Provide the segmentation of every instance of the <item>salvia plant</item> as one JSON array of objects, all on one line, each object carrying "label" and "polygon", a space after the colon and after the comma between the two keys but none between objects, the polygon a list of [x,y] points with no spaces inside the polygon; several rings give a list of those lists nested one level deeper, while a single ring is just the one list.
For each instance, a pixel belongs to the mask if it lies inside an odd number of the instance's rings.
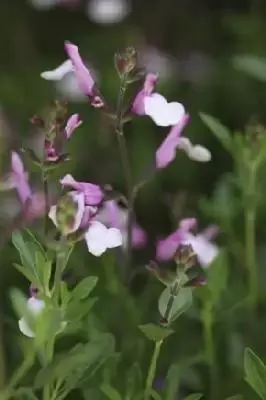
[{"label": "salvia plant", "polygon": [[[265,128],[256,123],[250,123],[243,132],[231,132],[211,116],[200,114],[202,121],[220,142],[232,159],[233,169],[218,185],[212,198],[201,200],[199,206],[213,223],[202,230],[198,230],[196,217],[190,216],[174,222],[176,229],[167,236],[156,239],[152,258],[140,268],[134,264],[134,251],[148,246],[149,237],[137,221],[134,209],[138,194],[157,172],[168,166],[180,152],[184,152],[192,162],[211,163],[211,151],[197,143],[193,143],[183,134],[190,117],[180,102],[170,102],[155,89],[159,76],[139,69],[137,55],[133,47],[115,55],[114,61],[119,83],[117,105],[110,105],[82,59],[76,45],[65,42],[67,60],[54,70],[42,72],[41,77],[47,80],[60,80],[70,71],[74,72],[80,88],[88,100],[88,105],[108,119],[118,146],[124,178],[125,194],[110,185],[78,181],[67,169],[71,154],[67,153],[67,143],[83,123],[78,114],[69,115],[66,104],[58,100],[49,105],[42,114],[33,116],[30,121],[41,138],[41,151],[24,148],[19,152],[12,150],[8,156],[8,171],[1,170],[1,191],[16,190],[20,206],[0,241],[2,249],[11,237],[18,256],[14,267],[28,280],[28,294],[24,295],[20,290],[13,288],[10,295],[17,318],[17,332],[20,355],[13,373],[0,395],[3,400],[15,398],[54,400],[62,400],[68,397],[80,396],[87,400],[212,399],[242,399],[230,385],[230,376],[237,366],[242,380],[250,385],[249,399],[256,393],[262,399],[266,399],[266,366],[248,346],[252,345],[255,318],[260,314],[258,306],[263,294],[260,282],[260,263],[256,246],[256,222],[263,199],[263,169],[266,156]],[[158,126],[169,130],[156,152],[153,164],[147,166],[140,181],[134,181],[125,137],[127,126],[131,120],[140,116],[149,118]],[[75,256],[75,249],[80,243],[87,251],[88,265],[86,278],[72,280],[68,261]],[[192,330],[198,332],[199,343],[191,345],[190,354],[183,354],[183,325],[186,333]],[[239,354],[230,354],[230,343],[223,343],[226,331],[235,321],[232,340],[238,341]],[[25,163],[33,165],[38,172],[41,185],[37,188],[32,187]],[[178,349],[179,360],[174,357],[172,365],[164,365],[164,348]],[[217,355],[224,345],[232,358],[219,365]],[[135,294],[133,280],[144,276],[146,280],[143,291]],[[241,295],[237,304],[232,296],[231,280],[237,280]],[[204,382],[197,371],[199,365],[207,369],[208,381]],[[220,375],[228,378],[228,387],[220,386]],[[57,195],[53,189],[56,183],[58,188]],[[219,246],[214,242],[219,234]],[[244,331],[246,335],[240,337],[239,331]],[[238,233],[239,222],[243,229]],[[238,315],[244,315],[240,322]]]}]

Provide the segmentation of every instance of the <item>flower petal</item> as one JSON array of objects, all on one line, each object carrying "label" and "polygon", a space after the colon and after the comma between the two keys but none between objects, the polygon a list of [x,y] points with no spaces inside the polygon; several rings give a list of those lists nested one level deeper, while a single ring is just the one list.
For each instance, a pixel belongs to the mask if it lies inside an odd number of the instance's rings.
[{"label": "flower petal", "polygon": [[41,313],[45,307],[45,302],[42,300],[38,299],[34,297],[30,297],[27,302],[27,306],[29,310],[32,314],[37,315]]},{"label": "flower petal", "polygon": [[168,125],[169,125],[173,126],[179,123],[185,114],[185,109],[183,105],[181,103],[177,102],[172,102],[167,104],[168,123]]},{"label": "flower petal", "polygon": [[111,229],[106,228],[103,224],[97,221],[93,221],[85,235],[85,239],[88,247],[89,252],[96,256],[100,256],[109,248],[113,248],[122,245],[122,237],[121,233],[118,229],[114,228],[109,228]]},{"label": "flower petal", "polygon": [[208,162],[211,160],[212,156],[209,150],[206,148],[200,145],[195,145],[191,150],[190,154],[190,158],[193,160],[200,162]]},{"label": "flower petal", "polygon": [[169,133],[164,140],[157,150],[156,153],[156,164],[157,168],[163,168],[167,166],[168,164],[174,160],[177,147],[179,146],[180,138],[181,133],[184,128],[188,122],[189,118],[189,114],[185,114],[179,123],[172,127]]},{"label": "flower petal", "polygon": [[18,195],[22,204],[24,205],[31,197],[32,195],[31,189],[28,182],[28,178],[26,173],[25,173],[22,161],[20,157],[17,152],[12,152],[11,162],[12,166],[12,175],[11,180],[13,181],[14,185],[17,189]]},{"label": "flower petal", "polygon": [[203,267],[207,267],[214,260],[217,255],[219,251],[219,248],[215,245],[209,241],[205,239],[206,238],[202,235],[197,235],[195,236],[189,233],[188,232],[185,236],[186,243],[187,242],[192,245],[193,249],[197,255],[198,259],[200,263]]},{"label": "flower petal", "polygon": [[19,330],[26,336],[30,338],[31,338],[35,337],[35,333],[31,330],[25,318],[23,316],[18,322]]},{"label": "flower petal", "polygon": [[179,225],[180,229],[184,230],[184,231],[188,232],[193,229],[197,226],[197,219],[195,218],[186,218],[181,220]]},{"label": "flower petal", "polygon": [[107,247],[106,238],[108,230],[104,225],[97,221],[93,221],[85,235],[85,238],[89,252],[96,256],[100,256],[106,251]]},{"label": "flower petal", "polygon": [[145,97],[151,95],[155,88],[158,77],[157,75],[149,73],[146,77],[144,82],[143,87],[138,93],[135,98],[132,105],[132,112],[138,115],[145,115],[144,101]]},{"label": "flower petal", "polygon": [[57,228],[58,226],[56,217],[56,213],[57,207],[58,206],[55,205],[51,206],[48,216],[52,221]]},{"label": "flower petal", "polygon": [[190,140],[186,137],[181,137],[179,140],[179,142],[178,147],[186,152],[189,157],[190,157],[190,156],[193,146]]},{"label": "flower petal", "polygon": [[122,236],[122,235],[119,229],[115,228],[109,228],[107,234],[106,243],[108,248],[115,248],[121,246],[123,241]]},{"label": "flower petal", "polygon": [[71,174],[66,174],[60,181],[60,183],[64,186],[69,187],[77,191],[82,192],[85,194],[85,204],[88,205],[96,206],[100,204],[103,199],[104,195],[103,191],[102,190],[98,185],[90,183],[84,182],[79,182],[74,179]]},{"label": "flower petal", "polygon": [[144,98],[144,106],[145,114],[151,117],[155,123],[159,126],[169,126],[174,125],[180,122],[182,118],[185,114],[184,106],[180,103],[176,102],[168,103],[166,99],[161,95],[157,93],[153,93],[153,94]]},{"label": "flower petal", "polygon": [[197,145],[193,146],[191,142],[188,138],[184,137],[181,137],[179,141],[179,145],[178,147],[186,152],[189,158],[195,161],[202,162],[207,162],[211,160],[211,154],[209,150],[202,146],[201,145]]},{"label": "flower petal", "polygon": [[65,75],[74,70],[72,62],[70,59],[68,59],[56,68],[53,70],[45,71],[41,73],[41,77],[46,80],[55,81],[61,80]]},{"label": "flower petal", "polygon": [[65,125],[65,130],[67,138],[68,139],[70,139],[71,136],[76,129],[83,123],[80,119],[79,115],[78,114],[74,114],[72,115],[71,115],[67,122],[66,127]]},{"label": "flower petal", "polygon": [[75,45],[69,42],[65,42],[65,49],[68,55],[68,56],[72,62],[75,74],[76,74],[77,80],[81,90],[83,91],[85,95],[92,96],[93,94],[93,90],[95,83],[92,77],[90,72],[86,67],[83,62],[80,56],[78,46]]},{"label": "flower petal", "polygon": [[75,216],[75,221],[73,226],[71,230],[69,230],[69,233],[73,233],[74,232],[80,227],[83,217],[85,210],[85,197],[84,193],[72,192],[70,192],[69,195],[71,195],[73,199],[77,205],[78,206],[76,215]]},{"label": "flower petal", "polygon": [[180,244],[184,239],[184,231],[181,229],[179,229],[174,232],[164,239],[158,241],[156,248],[156,259],[159,261],[167,261],[173,258],[177,249]]}]

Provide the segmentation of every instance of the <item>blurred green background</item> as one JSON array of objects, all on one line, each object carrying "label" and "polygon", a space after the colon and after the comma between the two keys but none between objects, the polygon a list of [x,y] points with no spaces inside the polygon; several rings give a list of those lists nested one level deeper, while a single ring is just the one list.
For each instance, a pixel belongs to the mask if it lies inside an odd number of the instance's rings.
[{"label": "blurred green background", "polygon": [[[170,100],[177,100],[184,104],[191,117],[191,121],[185,132],[193,142],[202,144],[211,150],[213,158],[210,164],[195,163],[179,152],[173,163],[159,173],[141,190],[136,203],[136,214],[139,222],[149,234],[151,246],[141,259],[143,264],[153,256],[153,238],[171,232],[176,226],[178,217],[197,216],[203,227],[212,222],[199,205],[199,198],[211,196],[222,175],[232,168],[230,158],[200,120],[198,113],[202,111],[218,118],[226,125],[235,130],[242,130],[253,117],[265,124],[266,85],[235,69],[231,58],[242,53],[266,57],[266,2],[261,0],[230,1],[190,0],[132,0],[128,14],[122,20],[112,24],[101,23],[93,20],[86,12],[90,0],[78,1],[75,7],[60,5],[45,9],[38,8],[34,2],[23,0],[0,0],[0,104],[11,126],[12,138],[15,148],[20,148],[25,141],[34,139],[34,133],[28,119],[34,114],[38,113],[55,97],[67,97],[50,82],[41,79],[40,72],[54,68],[65,60],[64,41],[69,40],[78,45],[81,53],[95,73],[97,81],[106,97],[115,105],[118,87],[118,81],[113,62],[114,53],[122,50],[127,46],[135,46],[140,52],[142,65],[160,75],[158,89]],[[69,146],[72,160],[66,172],[72,172],[76,179],[101,183],[111,183],[117,190],[124,191],[123,177],[114,134],[105,119],[81,99],[73,101],[69,99],[69,112],[79,112],[84,124],[74,135]],[[157,128],[149,118],[136,118],[126,126],[125,133],[129,148],[135,182],[139,182],[168,129]],[[3,335],[1,342],[10,358],[15,351],[4,332],[15,334],[17,329],[9,319],[9,309],[7,293],[9,287],[20,284],[28,288],[11,266],[18,257],[9,245],[1,256],[0,276]],[[77,276],[86,274],[88,262],[82,247],[81,250],[76,272]],[[191,333],[191,343],[195,343],[198,336]],[[260,223],[264,226],[265,216],[264,212]],[[171,215],[174,208],[176,219]],[[265,345],[264,339],[259,348]]]}]

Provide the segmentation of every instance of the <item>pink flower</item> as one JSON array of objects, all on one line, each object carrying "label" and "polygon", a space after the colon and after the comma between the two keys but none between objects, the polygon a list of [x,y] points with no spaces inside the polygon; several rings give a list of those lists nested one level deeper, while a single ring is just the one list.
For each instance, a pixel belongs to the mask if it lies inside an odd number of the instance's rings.
[{"label": "pink flower", "polygon": [[179,123],[172,127],[169,133],[159,147],[156,152],[156,165],[159,169],[165,167],[174,160],[177,148],[184,150],[188,154],[189,158],[195,161],[204,162],[210,161],[211,157],[211,153],[204,147],[199,145],[193,146],[188,138],[180,137],[182,132],[184,128],[187,124],[189,120],[188,114],[184,114]]},{"label": "pink flower", "polygon": [[132,106],[132,110],[135,114],[140,115],[145,115],[149,116],[158,126],[171,126],[177,124],[185,113],[185,110],[182,104],[177,102],[168,102],[161,94],[154,92],[156,83],[158,79],[158,76],[154,74],[147,74],[143,87],[136,97],[134,101]]},{"label": "pink flower", "polygon": [[[55,140],[49,140],[46,139],[44,143],[45,161],[52,162],[50,163],[56,162],[59,160],[61,153],[62,149],[62,145],[59,140],[58,142],[56,139],[58,138],[55,138]],[[80,118],[78,114],[74,114],[69,117],[69,118],[64,129],[65,139],[69,140],[74,132],[78,127],[82,125],[83,121]],[[58,147],[58,143],[59,141],[59,146]]]},{"label": "pink flower", "polygon": [[218,230],[216,226],[212,225],[204,231],[199,234],[194,235],[190,232],[196,225],[196,220],[193,218],[187,219],[181,221],[177,230],[171,234],[165,239],[158,241],[157,246],[157,250],[156,257],[158,261],[167,261],[173,259],[174,256],[180,244],[191,244],[194,251],[197,255],[199,262],[204,268],[210,265],[217,255],[220,249],[210,240],[217,234]]},{"label": "pink flower", "polygon": [[[123,245],[126,246],[127,244],[127,229],[128,215],[128,211],[119,207],[115,200],[111,200],[104,202],[103,206],[97,215],[95,219],[99,221],[110,227],[118,228],[121,231],[123,239]],[[132,243],[133,247],[138,248],[144,246],[147,240],[146,234],[142,228],[133,220],[132,233]]]},{"label": "pink flower", "polygon": [[104,102],[102,100],[95,92],[95,83],[89,70],[87,69],[80,56],[78,46],[75,45],[69,42],[65,42],[65,49],[69,58],[72,62],[73,68],[75,74],[80,88],[83,93],[87,96],[91,98],[91,104],[96,107],[99,108],[104,106]]},{"label": "pink flower", "polygon": [[31,198],[32,194],[30,186],[28,182],[28,176],[24,169],[24,167],[22,161],[20,157],[17,152],[12,152],[11,159],[11,170],[12,168],[11,178],[12,186],[16,188],[21,202],[23,205]]},{"label": "pink flower", "polygon": [[159,261],[166,261],[171,260],[174,256],[180,244],[186,240],[186,236],[188,232],[196,226],[197,222],[195,218],[191,218],[182,220],[181,221],[177,230],[164,239],[162,239],[157,242],[156,253],[156,259]]},{"label": "pink flower", "polygon": [[[108,249],[118,247],[122,245],[122,235],[119,229],[113,227],[109,228],[94,218],[98,208],[85,205],[85,193],[74,191],[69,193],[76,206],[76,210],[73,210],[73,204],[70,204],[71,209],[64,209],[60,219],[57,210],[58,205],[52,206],[49,213],[49,216],[57,228],[58,227],[61,233],[67,236],[79,230],[83,231],[84,238],[90,253],[96,256],[100,256]],[[70,213],[70,218],[67,218],[64,221],[64,217],[68,217]]]},{"label": "pink flower", "polygon": [[64,187],[68,187],[78,192],[84,193],[85,197],[85,205],[90,206],[95,206],[99,205],[102,201],[104,197],[104,193],[100,187],[98,185],[90,183],[84,182],[78,182],[69,174],[65,175],[60,181],[60,182]]},{"label": "pink flower", "polygon": [[137,95],[134,101],[132,106],[132,110],[135,114],[140,115],[145,115],[144,103],[144,99],[152,94],[154,91],[158,77],[157,75],[149,73],[146,77],[144,82],[143,87]]},{"label": "pink flower", "polygon": [[65,130],[68,141],[69,140],[73,133],[83,122],[80,118],[78,114],[74,114],[70,116],[65,127]]},{"label": "pink flower", "polygon": [[24,210],[24,218],[29,221],[34,219],[40,216],[44,213],[45,209],[45,205],[44,196],[39,193],[32,193],[28,180],[28,175],[25,171],[22,161],[20,157],[17,152],[12,152],[11,159],[11,167],[12,171],[10,177],[11,188],[16,188],[17,190],[18,196],[21,202],[22,206]]},{"label": "pink flower", "polygon": [[194,251],[197,255],[200,264],[204,267],[208,267],[213,261],[216,257],[219,251],[219,248],[213,243],[209,240],[208,235],[208,231],[206,237],[204,232],[201,233],[196,235],[192,235],[192,234],[188,232],[185,236],[185,238],[186,242],[192,245]]}]

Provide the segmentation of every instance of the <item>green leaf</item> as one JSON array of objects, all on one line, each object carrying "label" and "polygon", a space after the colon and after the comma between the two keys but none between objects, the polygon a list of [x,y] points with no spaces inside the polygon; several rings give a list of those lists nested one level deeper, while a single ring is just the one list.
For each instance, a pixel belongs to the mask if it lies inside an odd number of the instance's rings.
[{"label": "green leaf", "polygon": [[192,394],[183,399],[184,400],[198,400],[202,399],[203,395],[204,394],[196,393],[194,394]]},{"label": "green leaf", "polygon": [[39,284],[39,283],[35,276],[30,270],[23,266],[18,264],[14,263],[14,267],[23,275],[24,275],[26,279],[27,279],[36,286]]},{"label": "green leaf", "polygon": [[29,268],[34,271],[35,264],[34,255],[35,254],[31,252],[29,247],[25,241],[20,231],[14,231],[12,235],[12,240],[13,244],[18,251],[19,252],[22,263],[24,266]]},{"label": "green leaf", "polygon": [[122,400],[122,398],[118,391],[110,385],[106,383],[103,383],[100,387],[101,391],[105,394],[108,399],[113,400]]},{"label": "green leaf", "polygon": [[243,396],[238,394],[238,395],[231,396],[225,399],[226,400],[242,400],[243,398]]},{"label": "green leaf", "polygon": [[85,317],[90,311],[98,299],[99,298],[93,297],[95,298],[90,298],[85,300],[78,303],[73,301],[69,303],[66,312],[66,317],[72,324],[75,323]]},{"label": "green leaf", "polygon": [[[192,292],[192,288],[186,287],[188,288],[180,288],[177,296],[175,296],[169,317],[169,319],[171,322],[175,320],[182,314],[186,312],[191,306],[193,302]],[[172,296],[170,287],[168,287],[164,289],[164,290],[161,294],[161,295],[159,299],[158,306],[160,314],[164,317],[169,301]]]},{"label": "green leaf", "polygon": [[27,303],[27,299],[24,295],[20,290],[13,288],[15,289],[11,289],[10,294],[12,304],[15,312],[19,318],[23,318],[22,317],[26,319],[27,323],[31,329],[34,329],[35,325],[35,319],[29,309]]},{"label": "green leaf", "polygon": [[34,393],[32,389],[27,387],[23,387],[16,389],[13,393],[13,397],[16,398],[18,398],[20,400],[24,399],[27,400],[38,400],[38,398]]},{"label": "green leaf", "polygon": [[66,282],[62,281],[60,283],[60,292],[62,304],[66,305],[70,299],[71,298],[71,294],[68,289]]},{"label": "green leaf", "polygon": [[236,69],[240,70],[261,81],[266,82],[266,59],[261,57],[249,55],[241,55],[239,56],[235,56],[233,59],[233,65]]},{"label": "green leaf", "polygon": [[165,394],[165,400],[171,400],[175,398],[179,388],[180,382],[181,369],[179,365],[176,364],[172,364],[168,369],[166,379],[164,392]]},{"label": "green leaf", "polygon": [[11,299],[13,306],[14,309],[16,313],[20,318],[26,315],[28,312],[27,300],[23,293],[20,290],[16,289],[11,289],[10,294]]},{"label": "green leaf", "polygon": [[145,335],[149,340],[155,341],[159,341],[164,339],[174,333],[174,332],[172,329],[164,328],[160,326],[150,323],[145,325],[140,325],[139,328]]},{"label": "green leaf", "polygon": [[34,387],[35,389],[39,389],[47,384],[51,384],[57,380],[62,380],[62,392],[67,393],[74,388],[81,387],[83,383],[87,381],[103,363],[104,361],[114,353],[114,339],[112,335],[108,334],[99,334],[98,338],[86,344],[79,344],[77,345],[67,353],[56,358],[53,363],[42,369],[38,373],[35,380]]},{"label": "green leaf", "polygon": [[252,349],[247,348],[245,349],[244,362],[245,378],[247,382],[254,390],[260,397],[261,399],[266,400],[266,369],[265,365],[259,357],[251,350]]},{"label": "green leaf", "polygon": [[[46,259],[43,250],[38,242],[37,243],[35,238],[34,241],[26,241],[23,235],[21,231],[14,231],[12,237],[12,241],[15,247],[18,251],[20,255],[21,261],[24,267],[28,269],[34,277],[34,280],[31,281],[38,285],[43,287],[44,283],[48,284],[47,283],[48,278],[50,278],[51,265]],[[27,234],[29,240],[33,240],[31,235]]]},{"label": "green leaf", "polygon": [[232,152],[232,137],[229,130],[224,126],[215,118],[209,115],[203,113],[199,113],[201,119],[204,123],[212,132],[219,141],[228,152]]},{"label": "green leaf", "polygon": [[35,253],[35,264],[36,272],[39,278],[40,284],[44,291],[44,293],[49,294],[49,286],[52,270],[52,262],[47,260],[43,254],[38,249]]},{"label": "green leaf", "polygon": [[162,398],[156,391],[152,389],[150,392],[150,395],[152,399],[157,400],[162,400]]},{"label": "green leaf", "polygon": [[105,400],[105,397],[103,393],[98,389],[85,389],[82,393],[84,399],[87,400]]},{"label": "green leaf", "polygon": [[31,242],[34,243],[34,244],[44,256],[46,253],[43,247],[34,234],[29,229],[25,229],[25,233],[28,237]]},{"label": "green leaf", "polygon": [[72,297],[75,301],[79,301],[89,296],[89,295],[96,285],[98,281],[98,277],[94,276],[89,276],[84,279],[78,284],[76,286],[72,292]]},{"label": "green leaf", "polygon": [[35,318],[36,324],[36,340],[39,345],[46,343],[55,337],[62,327],[61,311],[59,308],[45,307],[41,314]]},{"label": "green leaf", "polygon": [[219,302],[222,292],[227,288],[228,268],[228,259],[227,254],[224,250],[220,250],[219,254],[208,268],[207,271],[207,285],[210,291],[212,304],[216,304]]}]

